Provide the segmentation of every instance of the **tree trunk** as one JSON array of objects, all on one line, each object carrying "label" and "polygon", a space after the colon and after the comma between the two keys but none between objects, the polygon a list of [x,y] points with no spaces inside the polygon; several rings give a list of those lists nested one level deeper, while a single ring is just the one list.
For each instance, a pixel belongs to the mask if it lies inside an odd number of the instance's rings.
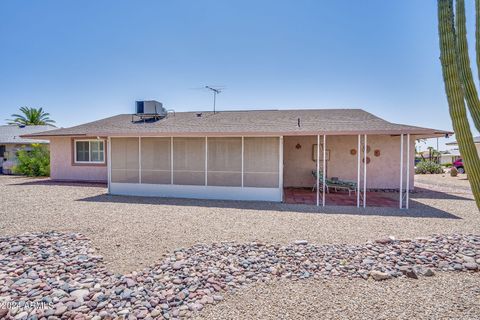
[{"label": "tree trunk", "polygon": [[460,74],[456,44],[456,38],[454,25],[453,4],[453,0],[438,0],[438,14],[440,45],[440,58],[442,66],[442,70],[449,108],[450,116],[463,161],[477,206],[480,210],[480,160],[474,144],[466,111],[465,103]]},{"label": "tree trunk", "polygon": [[473,120],[474,124],[478,131],[480,131],[480,102],[473,78],[468,51],[467,35],[466,26],[465,7],[464,0],[456,0],[456,11],[455,15],[456,27],[456,43],[460,75],[462,80],[462,84],[467,105]]}]

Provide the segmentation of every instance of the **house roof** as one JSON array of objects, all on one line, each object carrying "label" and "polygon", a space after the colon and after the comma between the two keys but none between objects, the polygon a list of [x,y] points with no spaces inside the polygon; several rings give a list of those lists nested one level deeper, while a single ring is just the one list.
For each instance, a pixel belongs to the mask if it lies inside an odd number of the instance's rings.
[{"label": "house roof", "polygon": [[183,112],[169,113],[166,118],[156,121],[148,121],[144,122],[133,118],[131,114],[123,114],[68,128],[64,128],[42,133],[29,134],[28,137],[83,136],[160,136],[183,135],[187,136],[200,135],[279,135],[334,134],[392,134],[409,133],[426,137],[450,134],[452,132],[391,123],[360,109],[310,109],[308,110],[257,110],[239,111],[201,112]]},{"label": "house roof", "polygon": [[[474,143],[480,143],[480,136],[477,136],[472,139],[474,139]],[[446,145],[458,145],[458,142],[457,141],[454,141],[446,143]]]},{"label": "house roof", "polygon": [[20,144],[43,143],[49,143],[49,141],[47,140],[29,139],[20,136],[33,134],[40,132],[45,132],[50,131],[57,128],[51,126],[45,125],[19,126],[20,125],[2,125],[0,128],[0,144]]}]

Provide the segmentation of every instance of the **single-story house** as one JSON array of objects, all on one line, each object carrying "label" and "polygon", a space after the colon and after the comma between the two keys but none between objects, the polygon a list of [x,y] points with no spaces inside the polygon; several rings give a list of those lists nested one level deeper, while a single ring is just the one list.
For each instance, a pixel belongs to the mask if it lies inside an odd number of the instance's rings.
[{"label": "single-story house", "polygon": [[73,127],[28,135],[29,138],[49,139],[51,146],[51,178],[55,180],[83,180],[108,182],[109,193],[116,195],[129,195],[215,199],[283,201],[284,188],[312,188],[316,190],[316,205],[324,205],[328,180],[353,182],[357,206],[366,205],[366,191],[373,189],[401,190],[400,206],[408,206],[408,190],[413,189],[415,146],[415,139],[445,136],[451,132],[388,122],[361,109],[260,110],[205,112],[168,112],[158,103],[160,111],[147,114],[137,108],[137,114],[122,114]]},{"label": "single-story house", "polygon": [[32,143],[47,144],[48,146],[49,140],[42,140],[26,138],[20,136],[41,132],[45,132],[57,128],[46,125],[31,125],[27,126],[23,125],[2,125],[0,128],[0,173],[7,174],[12,174],[12,168],[17,164],[17,151],[21,149],[29,149]]},{"label": "single-story house", "polygon": [[[477,152],[479,155],[480,157],[480,136],[475,136],[477,137],[473,137],[474,143],[477,150]],[[453,146],[454,146],[458,147],[458,143],[457,141],[454,141],[446,143],[446,145]]]},{"label": "single-story house", "polygon": [[457,160],[461,158],[461,156],[458,149],[451,149],[444,151],[440,151],[438,155],[434,156],[433,155],[431,160],[430,157],[430,152],[427,150],[421,152],[421,155],[419,160],[423,159],[427,160],[438,161],[439,164],[444,165],[451,164]]}]

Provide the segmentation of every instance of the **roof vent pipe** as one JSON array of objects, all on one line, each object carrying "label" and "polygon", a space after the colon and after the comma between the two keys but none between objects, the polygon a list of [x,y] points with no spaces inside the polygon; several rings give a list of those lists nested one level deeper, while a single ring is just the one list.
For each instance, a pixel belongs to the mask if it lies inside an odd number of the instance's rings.
[{"label": "roof vent pipe", "polygon": [[298,118],[297,125],[299,127],[301,127],[301,122],[300,118]]},{"label": "roof vent pipe", "polygon": [[197,118],[198,117],[202,117],[202,113],[196,113]]}]

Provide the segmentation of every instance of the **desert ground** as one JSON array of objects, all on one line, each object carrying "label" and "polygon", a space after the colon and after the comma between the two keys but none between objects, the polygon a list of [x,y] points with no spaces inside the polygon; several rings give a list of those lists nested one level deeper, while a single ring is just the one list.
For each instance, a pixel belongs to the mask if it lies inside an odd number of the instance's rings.
[{"label": "desert ground", "polygon": [[[225,241],[239,243],[255,242],[284,245],[300,240],[316,245],[339,244],[364,244],[368,241],[390,237],[397,239],[410,239],[437,234],[480,234],[480,214],[476,207],[465,175],[453,178],[447,175],[422,175],[415,178],[416,191],[411,194],[411,209],[379,208],[321,207],[273,203],[147,198],[108,195],[106,187],[100,184],[53,182],[49,180],[7,176],[0,176],[1,203],[0,235],[6,237],[31,232],[46,232],[51,231],[83,234],[90,240],[97,253],[103,256],[105,267],[115,273],[128,274],[155,264],[179,248],[188,248],[197,244],[208,245]],[[292,281],[284,279],[263,283],[255,283],[226,294],[220,302],[206,306],[202,311],[191,315],[201,318],[216,319],[258,319],[365,318],[389,319],[394,318],[459,318],[472,319],[480,315],[480,272],[437,272],[434,277],[421,277],[417,281],[403,277],[381,282],[361,279],[302,280]]]}]

